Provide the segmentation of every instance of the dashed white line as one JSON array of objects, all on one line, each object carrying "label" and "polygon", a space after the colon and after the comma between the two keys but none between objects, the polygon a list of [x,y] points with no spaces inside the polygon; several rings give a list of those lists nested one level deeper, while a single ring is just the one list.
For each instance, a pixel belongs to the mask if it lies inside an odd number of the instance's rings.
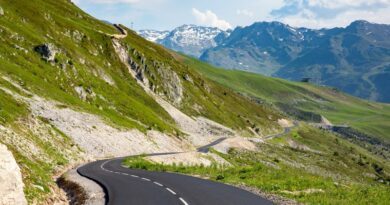
[{"label": "dashed white line", "polygon": [[[115,172],[104,168],[104,165],[112,160],[107,160],[109,161],[106,161],[100,165],[100,168],[105,171],[107,171],[113,173],[125,175],[129,175],[130,174],[119,172]],[[185,205],[189,205],[183,198],[179,197],[179,200]],[[168,191],[174,195],[176,195],[176,193],[172,190],[169,188],[164,188]],[[153,183],[161,187],[163,187],[163,185],[159,183],[154,181]],[[140,179],[147,181],[151,181],[151,180],[147,178],[143,178],[143,177]],[[132,175],[132,173],[130,176],[135,178],[139,178],[140,177],[136,175]]]},{"label": "dashed white line", "polygon": [[152,182],[155,184],[162,187],[163,185],[157,182]]},{"label": "dashed white line", "polygon": [[179,197],[179,200],[185,205],[189,205],[183,198]]},{"label": "dashed white line", "polygon": [[170,188],[166,188],[166,190],[167,190],[173,194],[174,195],[176,195],[176,193],[172,190]]},{"label": "dashed white line", "polygon": [[152,181],[150,179],[146,178],[140,178],[143,180],[148,181]]}]

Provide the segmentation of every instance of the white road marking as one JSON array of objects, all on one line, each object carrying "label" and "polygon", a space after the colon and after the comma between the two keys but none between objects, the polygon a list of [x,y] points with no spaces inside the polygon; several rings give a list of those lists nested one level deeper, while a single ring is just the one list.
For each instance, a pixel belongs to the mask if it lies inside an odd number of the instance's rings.
[{"label": "white road marking", "polygon": [[148,181],[152,181],[150,179],[146,178],[140,178],[143,180]]},{"label": "white road marking", "polygon": [[[104,165],[109,162],[113,160],[109,160],[107,161],[106,161],[100,165],[100,168],[105,171],[113,173],[125,175],[129,175],[130,174],[125,173],[112,171],[104,168]],[[179,197],[179,200],[185,205],[189,205],[183,198]],[[176,195],[176,193],[172,190],[169,188],[167,188],[165,189],[174,195]],[[161,187],[163,187],[163,185],[159,183],[154,181],[153,183]],[[140,179],[147,181],[151,181],[151,180],[147,178],[143,178],[143,177]],[[131,176],[135,178],[139,178],[140,177],[136,175],[132,175],[131,173],[130,177]]]},{"label": "white road marking", "polygon": [[185,205],[189,205],[184,199],[180,197],[181,198],[179,198],[181,202]]},{"label": "white road marking", "polygon": [[170,188],[166,188],[166,190],[167,190],[173,194],[174,195],[176,195],[176,193],[172,190]]},{"label": "white road marking", "polygon": [[162,187],[163,185],[157,182],[152,182],[155,184]]}]

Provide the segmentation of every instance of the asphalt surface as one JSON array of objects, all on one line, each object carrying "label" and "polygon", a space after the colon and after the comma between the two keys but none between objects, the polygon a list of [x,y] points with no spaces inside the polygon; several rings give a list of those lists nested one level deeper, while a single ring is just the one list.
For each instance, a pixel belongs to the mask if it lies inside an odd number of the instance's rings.
[{"label": "asphalt surface", "polygon": [[[231,186],[220,183],[189,176],[174,173],[156,172],[141,170],[135,170],[122,167],[121,165],[123,158],[115,158],[117,159],[103,160],[90,163],[78,169],[78,173],[97,182],[105,189],[107,197],[107,204],[112,205],[266,205],[273,203],[247,191]],[[164,155],[173,153],[163,153]],[[158,156],[163,154],[154,154]]]},{"label": "asphalt surface", "polygon": [[211,147],[220,143],[227,139],[228,138],[220,138],[215,141],[207,145],[197,148],[197,151],[200,152],[205,153],[209,152],[210,147]]}]

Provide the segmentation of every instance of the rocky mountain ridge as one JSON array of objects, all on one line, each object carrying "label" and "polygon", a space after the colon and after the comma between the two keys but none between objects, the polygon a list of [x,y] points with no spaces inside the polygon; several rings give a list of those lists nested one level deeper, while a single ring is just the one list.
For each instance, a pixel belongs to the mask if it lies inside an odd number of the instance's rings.
[{"label": "rocky mountain ridge", "polygon": [[[149,40],[163,45],[166,47],[176,51],[184,53],[191,56],[198,57],[206,50],[213,47],[217,46],[219,41],[221,41],[222,36],[228,36],[230,31],[224,31],[220,29],[211,27],[207,27],[192,25],[183,25],[176,28],[169,32],[152,30],[141,30],[137,33],[143,37]],[[218,36],[217,40],[215,38]]]},{"label": "rocky mountain ridge", "polygon": [[[237,69],[297,81],[307,79],[316,84],[334,87],[355,96],[374,101],[390,102],[389,91],[385,81],[389,78],[390,40],[390,25],[376,24],[365,21],[356,21],[344,28],[320,29],[297,28],[278,22],[257,22],[249,26],[236,28],[232,31],[224,32],[216,30],[212,35],[207,35],[207,40],[201,35],[190,35],[192,30],[199,27],[193,26],[189,27],[184,26],[172,33],[162,40],[155,41],[166,47],[195,57],[219,67],[230,69]],[[204,44],[198,42],[206,42]]]}]

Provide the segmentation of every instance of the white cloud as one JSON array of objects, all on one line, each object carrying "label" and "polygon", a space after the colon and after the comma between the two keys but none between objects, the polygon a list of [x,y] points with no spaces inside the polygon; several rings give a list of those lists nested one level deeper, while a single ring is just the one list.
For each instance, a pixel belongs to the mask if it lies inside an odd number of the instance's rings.
[{"label": "white cloud", "polygon": [[240,10],[240,9],[236,11],[237,15],[241,15],[249,17],[253,17],[254,16],[253,12],[250,11],[245,9]]},{"label": "white cloud", "polygon": [[370,22],[380,23],[387,24],[390,22],[390,14],[389,16],[390,10],[388,9],[383,9],[376,11],[360,11],[354,10],[345,12],[339,15],[338,15],[331,19],[321,19],[311,18],[307,15],[305,16],[301,13],[297,15],[288,17],[283,19],[282,21],[287,24],[298,27],[303,26],[311,28],[323,28],[340,27],[344,27],[348,25],[352,22],[356,20],[366,20]]},{"label": "white cloud", "polygon": [[343,27],[356,20],[365,20],[377,23],[390,23],[390,0],[284,0],[284,4],[282,7],[271,12],[271,15],[275,17],[279,20],[292,26],[301,27],[320,28],[339,27]]},{"label": "white cloud", "polygon": [[208,26],[218,27],[219,28],[225,30],[232,28],[232,27],[229,22],[226,21],[218,18],[218,17],[216,14],[209,10],[202,12],[195,8],[193,8],[192,11],[193,16],[196,18],[197,23]]},{"label": "white cloud", "polygon": [[365,6],[380,5],[378,4],[384,5],[388,4],[389,6],[390,2],[389,0],[309,0],[308,3],[309,6],[315,7],[319,7],[333,9],[349,7],[358,7]]}]

